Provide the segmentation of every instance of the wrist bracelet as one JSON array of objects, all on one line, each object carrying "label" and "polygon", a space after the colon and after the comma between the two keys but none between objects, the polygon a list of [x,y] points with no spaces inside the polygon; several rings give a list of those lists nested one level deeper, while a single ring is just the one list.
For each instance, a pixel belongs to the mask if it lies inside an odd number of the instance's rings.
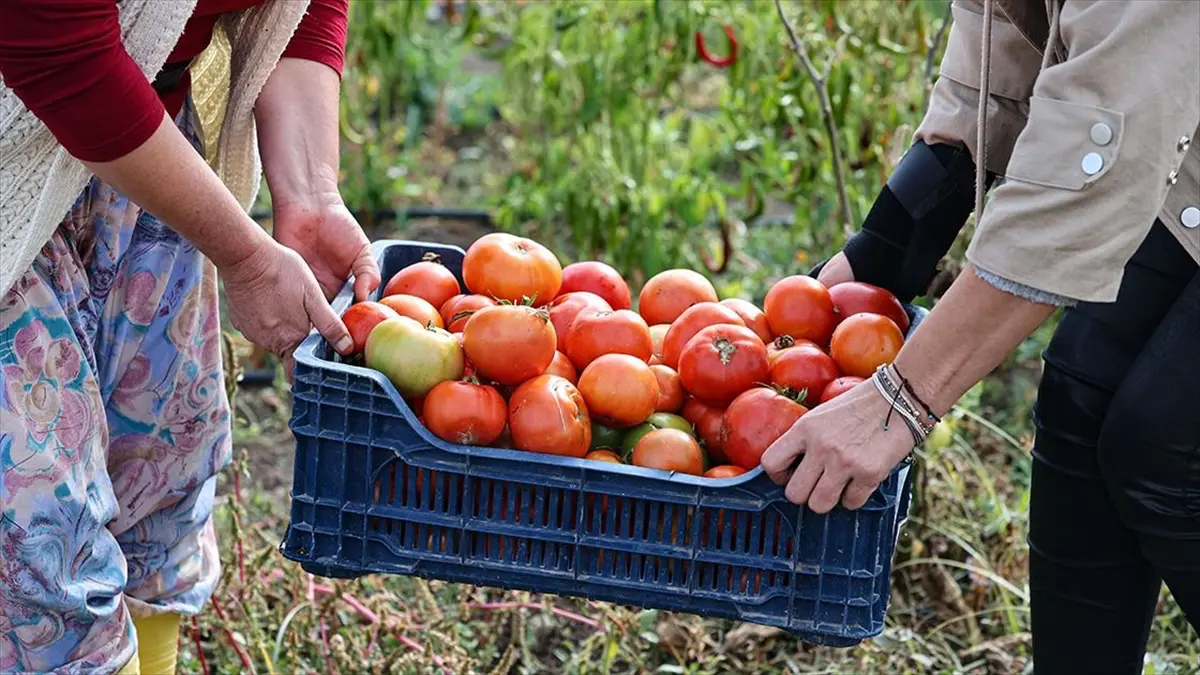
[{"label": "wrist bracelet", "polygon": [[894,386],[884,373],[882,365],[876,372],[872,381],[878,391],[890,405],[889,412],[883,423],[883,428],[887,430],[893,412],[897,413],[909,429],[914,439],[914,445],[920,445],[930,433],[931,427],[927,429],[919,421],[919,417],[905,397],[903,391],[899,388]]}]

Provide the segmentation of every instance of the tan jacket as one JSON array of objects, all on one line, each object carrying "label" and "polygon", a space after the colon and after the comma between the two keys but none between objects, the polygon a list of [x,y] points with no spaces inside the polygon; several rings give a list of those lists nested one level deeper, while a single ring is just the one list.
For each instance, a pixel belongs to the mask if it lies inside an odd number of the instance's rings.
[{"label": "tan jacket", "polygon": [[[991,194],[967,253],[970,263],[990,273],[1050,293],[1085,301],[1115,301],[1125,265],[1159,217],[1195,260],[1200,261],[1200,119],[1200,0],[992,0],[991,68],[984,159],[989,170],[1006,177]],[[979,0],[953,0],[953,25],[929,108],[915,136],[927,142],[965,142],[976,158],[984,3]]]}]

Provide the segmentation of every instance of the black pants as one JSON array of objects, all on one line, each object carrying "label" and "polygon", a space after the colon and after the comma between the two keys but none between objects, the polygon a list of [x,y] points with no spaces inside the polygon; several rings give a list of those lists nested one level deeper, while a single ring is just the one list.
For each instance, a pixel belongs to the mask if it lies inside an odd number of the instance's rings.
[{"label": "black pants", "polygon": [[1082,304],[1066,312],[1045,354],[1045,368],[1035,410],[1037,433],[1034,449],[1029,542],[1034,665],[1036,675],[1083,674],[1139,674],[1161,583],[1165,582],[1194,628],[1200,627],[1200,276],[1196,264],[1161,223],[1157,223],[1127,267],[1116,303]]}]

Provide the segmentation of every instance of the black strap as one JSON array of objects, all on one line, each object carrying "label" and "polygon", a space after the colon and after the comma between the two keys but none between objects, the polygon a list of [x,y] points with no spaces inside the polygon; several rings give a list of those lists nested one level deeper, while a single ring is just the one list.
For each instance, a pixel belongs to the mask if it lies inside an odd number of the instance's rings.
[{"label": "black strap", "polygon": [[165,64],[156,77],[152,85],[155,90],[161,95],[173,91],[180,83],[188,71],[193,60],[188,58],[188,60]]}]

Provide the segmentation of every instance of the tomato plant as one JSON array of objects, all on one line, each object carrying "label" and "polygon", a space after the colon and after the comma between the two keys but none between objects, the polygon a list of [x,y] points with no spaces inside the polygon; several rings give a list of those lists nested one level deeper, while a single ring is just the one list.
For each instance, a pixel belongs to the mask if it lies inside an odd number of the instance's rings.
[{"label": "tomato plant", "polygon": [[516,303],[529,299],[536,306],[547,304],[557,296],[562,283],[562,268],[557,258],[544,246],[532,240],[501,232],[495,232],[480,237],[467,250],[463,263],[463,276],[470,292]]},{"label": "tomato plant", "polygon": [[643,287],[639,295],[638,311],[648,324],[671,324],[689,307],[700,302],[717,302],[718,298],[715,288],[707,278],[695,271],[686,269],[672,269],[660,273],[649,279]]},{"label": "tomato plant", "polygon": [[815,279],[804,275],[794,275],[785,278],[773,285],[765,297],[764,308],[773,335],[788,335],[796,339],[808,339],[822,346],[827,345],[835,325],[835,318],[833,302],[828,289]]},{"label": "tomato plant", "polygon": [[612,311],[610,304],[599,296],[587,291],[563,293],[549,304],[549,309],[551,320],[554,326],[558,342],[558,350],[565,352],[567,337],[571,326],[580,313],[586,311]]},{"label": "tomato plant", "polygon": [[448,381],[437,384],[424,398],[424,423],[438,438],[463,445],[489,446],[499,438],[507,422],[507,404],[495,388],[471,380],[465,381]]},{"label": "tomato plant", "polygon": [[365,365],[378,371],[390,380],[403,397],[410,398],[423,397],[440,382],[457,379],[462,376],[464,367],[463,351],[454,336],[440,328],[424,326],[411,318],[401,316],[380,321],[370,333],[365,348]]},{"label": "tomato plant", "polygon": [[844,374],[865,378],[871,378],[878,366],[893,362],[903,345],[904,339],[899,327],[890,319],[879,314],[859,313],[844,319],[834,332],[830,346],[830,355]]},{"label": "tomato plant", "polygon": [[445,327],[440,314],[434,306],[424,299],[416,296],[400,294],[402,295],[392,295],[383,297],[379,302],[388,307],[401,316],[410,318],[425,326],[433,326],[439,328]]},{"label": "tomato plant", "polygon": [[715,325],[702,329],[687,343],[680,358],[678,371],[684,388],[695,397],[707,403],[723,406],[754,385],[767,381],[769,370],[765,344],[745,326]]},{"label": "tomato plant", "polygon": [[544,373],[552,362],[556,351],[556,337],[547,310],[525,306],[503,304],[478,310],[468,321],[463,331],[463,344],[466,354],[479,374],[485,378],[507,385],[515,385]]},{"label": "tomato plant", "polygon": [[700,302],[689,307],[672,323],[663,341],[662,358],[663,363],[672,368],[678,368],[679,360],[684,347],[699,331],[713,325],[723,325],[746,326],[739,314],[729,307],[713,302]]},{"label": "tomato plant", "polygon": [[647,363],[652,355],[652,340],[646,322],[637,314],[629,310],[610,311],[591,311],[581,312],[572,324],[567,336],[566,353],[576,367],[582,370],[599,357],[609,354],[623,354],[632,356]]},{"label": "tomato plant", "polygon": [[658,400],[658,385],[654,374],[644,360],[625,354],[605,354],[591,362],[580,374],[578,386],[591,416],[606,424],[617,427],[631,427],[644,421],[653,413]]},{"label": "tomato plant", "polygon": [[725,413],[725,436],[723,446],[730,463],[748,470],[758,466],[765,451],[789,429],[809,409],[769,387],[757,387],[741,394],[729,406]]},{"label": "tomato plant", "polygon": [[391,307],[372,301],[363,301],[351,305],[343,314],[341,318],[349,331],[354,343],[353,351],[346,356],[351,356],[361,353],[365,348],[367,339],[372,329],[382,320],[400,317]]},{"label": "tomato plant", "polygon": [[697,441],[689,434],[677,429],[665,428],[653,431],[642,437],[633,448],[631,463],[637,466],[700,476],[704,471],[704,455]]},{"label": "tomato plant", "polygon": [[565,379],[552,375],[540,375],[525,382],[515,389],[509,401],[509,428],[514,446],[519,449],[535,452],[582,458],[588,453],[591,442],[591,422],[586,405],[577,388]]},{"label": "tomato plant", "polygon": [[436,308],[440,308],[448,300],[462,291],[455,275],[440,262],[440,256],[430,253],[421,261],[408,266],[396,272],[384,287],[382,296],[401,295],[410,295],[422,298]]},{"label": "tomato plant", "polygon": [[628,285],[619,273],[609,265],[596,261],[584,261],[571,264],[563,269],[562,278],[562,285],[559,291],[560,295],[578,291],[590,292],[604,299],[612,310],[631,309],[631,294]]}]

